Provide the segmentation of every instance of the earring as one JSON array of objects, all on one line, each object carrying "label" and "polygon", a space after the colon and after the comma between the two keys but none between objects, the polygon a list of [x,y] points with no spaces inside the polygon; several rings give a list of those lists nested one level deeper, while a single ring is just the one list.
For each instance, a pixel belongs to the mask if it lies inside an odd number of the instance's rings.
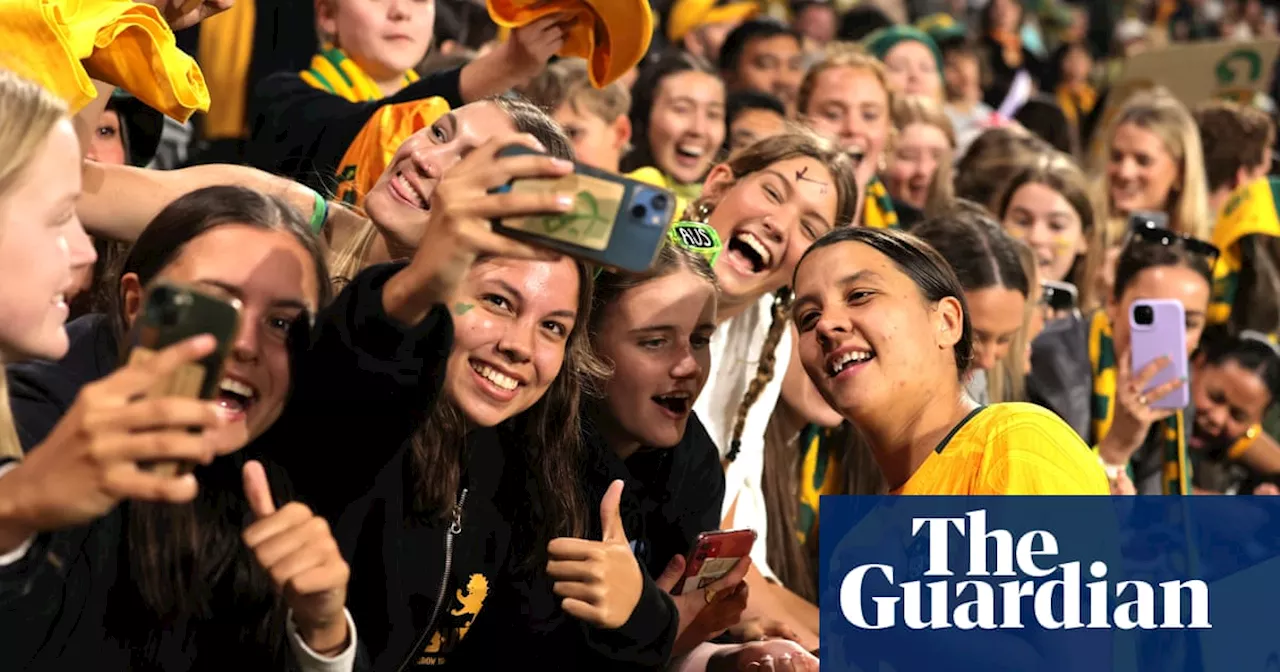
[{"label": "earring", "polygon": [[695,204],[692,221],[703,224],[706,224],[714,208],[708,201],[700,201]]}]

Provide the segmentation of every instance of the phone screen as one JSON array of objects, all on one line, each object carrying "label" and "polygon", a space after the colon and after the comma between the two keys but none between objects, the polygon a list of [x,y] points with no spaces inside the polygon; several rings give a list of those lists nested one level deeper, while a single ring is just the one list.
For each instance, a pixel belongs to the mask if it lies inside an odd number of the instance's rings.
[{"label": "phone screen", "polygon": [[575,173],[554,179],[530,178],[515,181],[510,188],[513,193],[573,193],[575,198],[573,210],[565,213],[508,218],[503,221],[503,226],[602,252],[608,247],[625,193],[625,185],[587,175]]}]

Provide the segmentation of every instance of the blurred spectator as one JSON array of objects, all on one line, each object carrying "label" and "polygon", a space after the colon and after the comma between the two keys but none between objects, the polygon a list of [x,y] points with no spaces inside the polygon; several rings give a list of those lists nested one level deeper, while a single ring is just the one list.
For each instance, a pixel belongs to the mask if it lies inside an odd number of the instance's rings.
[{"label": "blurred spectator", "polygon": [[942,76],[943,60],[938,47],[926,33],[911,26],[894,26],[876,32],[866,37],[863,42],[866,49],[884,63],[890,85],[896,93],[904,95],[922,95],[941,103],[943,96]]},{"label": "blurred spectator", "polygon": [[1226,201],[1236,189],[1268,174],[1272,161],[1272,147],[1275,137],[1275,124],[1267,114],[1256,108],[1227,101],[1208,101],[1197,106],[1193,112],[1204,152],[1204,163],[1209,195],[1209,205],[1212,216],[1216,219]]},{"label": "blurred spectator", "polygon": [[1098,93],[1089,80],[1093,67],[1092,57],[1084,43],[1064,44],[1055,54],[1049,73],[1051,84],[1046,83],[1046,89],[1054,95],[1059,106],[1073,128],[1078,143],[1076,148],[1085,147],[1092,133],[1093,116],[1099,100]]},{"label": "blurred spectator", "polygon": [[875,6],[859,4],[845,14],[841,20],[838,35],[840,42],[858,42],[875,31],[893,26],[894,22],[887,17],[884,12]]},{"label": "blurred spectator", "polygon": [[670,43],[693,55],[716,63],[721,47],[729,33],[744,21],[753,17],[759,12],[759,6],[753,1],[703,0],[674,0],[666,14],[666,35]]},{"label": "blurred spectator", "polygon": [[576,159],[588,165],[610,172],[618,172],[621,158],[630,148],[632,129],[629,115],[631,97],[626,87],[617,81],[601,89],[594,88],[589,81],[586,61],[576,58],[561,60],[551,64],[528,85],[521,90],[533,103],[550,112],[565,132],[573,146]]},{"label": "blurred spectator", "polygon": [[1037,94],[1021,106],[1015,116],[1015,121],[1059,151],[1070,156],[1078,156],[1078,145],[1073,127],[1063,110],[1052,97]]},{"label": "blurred spectator", "polygon": [[1021,30],[1023,23],[1023,7],[1014,0],[990,0],[981,13],[979,43],[983,50],[990,77],[984,92],[984,100],[991,108],[1000,108],[1010,90],[1018,71],[1026,71],[1037,84],[1043,79],[1044,64],[1042,59],[1024,45]]},{"label": "blurred spectator", "polygon": [[725,145],[726,155],[751,145],[762,139],[784,132],[787,126],[785,105],[776,98],[768,94],[752,91],[740,91],[729,95],[727,102],[727,122],[728,128]]},{"label": "blurred spectator", "polygon": [[804,74],[803,55],[800,35],[782,23],[769,19],[752,19],[742,23],[727,36],[720,51],[719,64],[720,72],[728,91],[752,90],[770,93],[785,104],[788,118],[794,116],[797,90]]},{"label": "blurred spectator", "polygon": [[955,150],[955,137],[949,119],[938,102],[923,96],[904,96],[894,101],[892,114],[896,135],[883,176],[888,191],[895,199],[924,212],[926,216],[935,216],[948,207],[952,197],[952,167]]},{"label": "blurred spectator", "polygon": [[963,39],[953,39],[943,43],[944,65],[943,77],[946,91],[946,102],[944,108],[951,121],[955,135],[958,155],[963,155],[975,138],[982,134],[989,126],[995,110],[983,101],[984,80],[979,52],[973,44]]},{"label": "blurred spectator", "polygon": [[793,26],[806,39],[812,41],[816,47],[823,47],[836,37],[838,18],[836,10],[829,0],[798,0],[792,4]]}]

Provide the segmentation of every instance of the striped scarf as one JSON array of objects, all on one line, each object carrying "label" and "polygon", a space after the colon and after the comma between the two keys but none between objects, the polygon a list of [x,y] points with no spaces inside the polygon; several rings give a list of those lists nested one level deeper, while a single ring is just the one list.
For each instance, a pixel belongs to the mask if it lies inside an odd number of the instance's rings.
[{"label": "striped scarf", "polygon": [[[1117,383],[1116,368],[1116,357],[1110,321],[1104,311],[1097,311],[1091,318],[1089,330],[1088,348],[1093,380],[1091,401],[1092,417],[1092,445],[1097,446],[1110,430],[1114,417],[1114,401]],[[1191,494],[1190,471],[1187,459],[1186,441],[1183,432],[1183,411],[1177,411],[1174,415],[1160,422],[1156,429],[1162,438],[1163,465],[1162,488],[1164,494]],[[1132,462],[1128,467],[1129,477],[1134,478]]]},{"label": "striped scarf", "polygon": [[801,458],[801,473],[796,532],[799,543],[805,544],[809,535],[816,533],[818,528],[820,496],[845,494],[844,470],[839,457],[828,443],[833,432],[810,423],[801,434],[800,441],[806,446]]},{"label": "striped scarf", "polygon": [[883,183],[877,176],[867,185],[862,224],[869,228],[880,228],[899,229],[899,224],[897,214],[893,207],[892,199]]},{"label": "striped scarf", "polygon": [[[309,85],[338,96],[350,102],[370,102],[382,99],[384,95],[375,81],[371,78],[339,48],[326,44],[320,52],[313,57],[310,68],[300,73],[301,78]],[[403,76],[405,85],[415,83],[419,78],[415,71],[409,70]]]}]

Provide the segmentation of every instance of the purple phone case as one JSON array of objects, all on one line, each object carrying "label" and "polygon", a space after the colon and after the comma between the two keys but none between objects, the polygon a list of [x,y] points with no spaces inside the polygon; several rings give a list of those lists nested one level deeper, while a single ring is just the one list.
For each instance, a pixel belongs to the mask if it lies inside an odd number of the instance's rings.
[{"label": "purple phone case", "polygon": [[[1136,373],[1148,364],[1162,356],[1167,356],[1171,363],[1158,372],[1146,386],[1145,393],[1170,381],[1181,378],[1186,381],[1188,374],[1188,361],[1186,350],[1185,312],[1181,303],[1175,300],[1137,300],[1132,305],[1128,319],[1130,323],[1132,371]],[[1190,398],[1189,385],[1185,382],[1181,386],[1163,397],[1150,403],[1151,408],[1164,409],[1183,409],[1189,405]],[[1154,319],[1150,325],[1139,325],[1133,314],[1140,305],[1152,308]]]}]

